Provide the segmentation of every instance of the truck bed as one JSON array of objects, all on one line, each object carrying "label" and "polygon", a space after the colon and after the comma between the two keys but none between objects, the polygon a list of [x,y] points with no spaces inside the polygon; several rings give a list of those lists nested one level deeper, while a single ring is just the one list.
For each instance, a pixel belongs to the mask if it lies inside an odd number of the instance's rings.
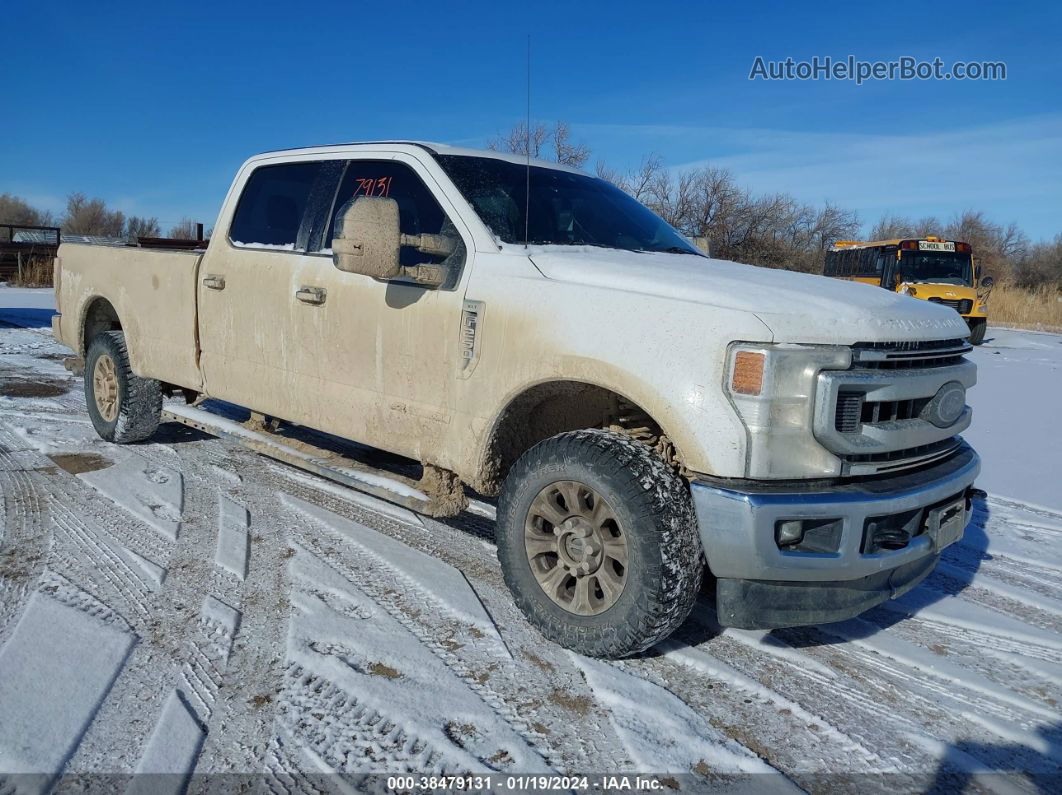
[{"label": "truck bed", "polygon": [[138,343],[130,349],[131,365],[136,374],[191,388],[201,387],[197,358],[198,352],[196,298],[196,277],[203,252],[63,243],[58,250],[59,264],[56,297],[59,312],[58,331],[63,342],[83,354],[88,341],[83,338],[86,321],[94,316],[94,312],[105,312],[108,304],[122,321],[126,335]]}]

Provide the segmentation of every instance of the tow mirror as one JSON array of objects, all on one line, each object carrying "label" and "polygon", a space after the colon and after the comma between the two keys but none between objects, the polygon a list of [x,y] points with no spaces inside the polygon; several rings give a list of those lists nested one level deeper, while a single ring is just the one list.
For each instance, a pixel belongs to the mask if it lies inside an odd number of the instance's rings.
[{"label": "tow mirror", "polygon": [[980,286],[986,289],[990,289],[994,285],[994,281],[993,277],[989,276],[983,276],[980,281]]},{"label": "tow mirror", "polygon": [[340,208],[335,226],[335,236],[332,241],[333,260],[335,267],[342,271],[361,274],[377,279],[388,280],[404,277],[422,284],[439,287],[446,279],[446,268],[440,265],[426,264],[403,266],[400,262],[400,251],[403,246],[413,247],[422,253],[438,256],[449,256],[456,248],[456,241],[448,236],[427,234],[407,235],[401,233],[398,202],[392,198],[358,196]]}]

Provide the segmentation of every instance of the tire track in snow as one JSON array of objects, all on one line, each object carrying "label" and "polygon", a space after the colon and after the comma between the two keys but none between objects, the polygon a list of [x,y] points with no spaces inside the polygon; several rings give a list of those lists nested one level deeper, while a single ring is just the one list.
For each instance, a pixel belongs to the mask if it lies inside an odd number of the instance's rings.
[{"label": "tire track in snow", "polygon": [[[594,714],[572,713],[570,705],[590,704],[588,687],[563,650],[545,642],[517,610],[503,582],[492,545],[482,539],[493,537],[492,523],[477,517],[461,517],[460,521],[440,522],[420,516],[416,524],[399,522],[390,513],[377,513],[366,501],[349,499],[350,495],[324,481],[287,468],[268,459],[238,447],[211,440],[205,443],[231,454],[220,461],[228,468],[238,467],[243,483],[237,488],[226,488],[231,495],[242,494],[244,504],[252,505],[259,515],[268,515],[283,523],[287,511],[277,504],[276,494],[287,492],[343,517],[366,525],[428,555],[450,563],[476,581],[482,601],[490,600],[493,619],[507,627],[506,642],[520,660],[501,665],[489,673],[491,681],[503,698],[543,732],[554,759],[562,759],[568,770],[615,769],[625,758],[623,747],[608,725],[601,727]],[[444,652],[455,645],[454,639],[441,633]],[[413,599],[406,609],[418,611],[423,604]],[[472,654],[468,647],[455,650],[458,656]],[[208,466],[212,474],[218,458],[212,455]],[[585,723],[592,720],[594,728],[590,731]]]},{"label": "tire track in snow", "polygon": [[[196,657],[195,645],[204,643],[200,608],[208,594],[214,546],[213,527],[207,528],[203,516],[211,516],[212,490],[197,489],[184,482],[180,499],[187,503],[188,515],[176,542],[168,541],[153,527],[134,518],[125,519],[125,512],[108,500],[92,498],[96,506],[108,505],[113,514],[138,527],[139,543],[165,551],[168,572],[161,584],[145,592],[146,617],[137,615],[133,623],[142,640],[133,651],[107,702],[86,734],[70,763],[77,770],[105,769],[131,772],[144,760],[151,760],[156,750],[149,744],[157,732],[161,738],[183,726],[187,707],[210,695],[209,687],[186,669]],[[151,457],[140,454],[148,448],[138,448],[136,453],[123,449],[123,454],[139,459],[143,471],[151,471]],[[140,575],[140,583],[155,586],[146,576]],[[81,493],[92,491],[79,482]],[[182,709],[172,706],[176,697]],[[186,731],[173,736],[186,737]]]},{"label": "tire track in snow", "polygon": [[884,676],[908,682],[907,697],[922,703],[924,709],[939,709],[948,704],[945,712],[973,720],[1006,740],[1016,742],[1044,753],[1043,741],[1024,728],[1057,718],[1056,710],[1003,687],[975,671],[960,666],[947,658],[908,642],[861,619],[851,620],[823,627],[822,631],[849,642],[864,656],[866,667],[878,671]]},{"label": "tire track in snow", "polygon": [[[417,638],[495,711],[516,729],[532,747],[542,744],[542,737],[531,729],[529,722],[506,703],[489,683],[492,672],[509,661],[508,654],[494,639],[486,638],[481,631],[458,622],[436,596],[421,586],[414,589],[412,606],[404,592],[410,586],[406,580],[373,556],[347,543],[340,553],[336,547],[323,544],[318,534],[296,526],[291,532],[298,542],[326,563],[355,588],[363,592]],[[302,517],[292,510],[291,515],[299,518],[299,524],[310,523],[314,529],[330,531],[327,526]],[[346,542],[342,535],[335,534],[337,541]],[[461,649],[461,656],[454,652]]]},{"label": "tire track in snow", "polygon": [[656,774],[698,775],[706,780],[703,785],[733,785],[736,781],[749,785],[748,775],[757,774],[756,792],[795,792],[800,791],[750,750],[716,728],[710,726],[688,705],[668,690],[618,666],[572,653],[571,658],[578,669],[582,671],[596,699],[607,708],[610,722],[623,741],[632,761],[631,772],[652,771]]},{"label": "tire track in snow", "polygon": [[[234,466],[229,447],[219,440],[208,438],[189,443],[157,443],[143,450],[144,457],[160,466],[179,469],[184,477],[187,494],[186,518],[194,518],[205,537],[204,560],[206,576],[201,592],[229,607],[237,614],[227,626],[215,625],[210,632],[191,635],[188,647],[191,662],[186,673],[198,691],[195,707],[204,720],[206,735],[197,759],[197,771],[260,771],[266,768],[271,743],[275,697],[282,683],[283,661],[276,656],[276,649],[282,647],[288,619],[287,585],[282,553],[288,548],[287,531],[279,517],[275,495],[262,492],[261,485],[221,468]],[[242,535],[240,568],[248,573],[242,579],[218,561],[219,542],[234,514],[223,507],[226,503],[251,507],[237,522]],[[253,455],[241,472],[255,471],[262,463]],[[220,644],[205,643],[205,639],[220,640]]]},{"label": "tire track in snow", "polygon": [[[906,703],[897,697],[903,687],[877,676],[841,647],[820,645],[825,659],[800,646],[818,635],[815,629],[788,630],[777,634],[788,642],[793,656],[787,663],[773,654],[729,637],[729,632],[706,639],[688,623],[672,638],[654,649],[660,656],[625,661],[619,664],[668,688],[708,720],[757,753],[800,785],[813,790],[822,787],[821,775],[830,774],[831,786],[841,786],[849,774],[853,788],[865,787],[867,773],[910,771],[919,776],[936,769],[937,763],[922,747],[899,739],[901,731],[920,736],[925,728],[922,715],[908,713]],[[793,660],[804,654],[814,665],[801,666]],[[834,670],[829,676],[820,671],[823,663]],[[814,756],[807,757],[807,748],[815,748]]]},{"label": "tire track in snow", "polygon": [[331,771],[338,773],[362,773],[385,768],[390,773],[431,774],[458,773],[462,768],[447,764],[446,753],[417,736],[409,734],[384,714],[360,703],[357,694],[349,692],[324,677],[293,663],[285,671],[284,694],[276,719],[284,737],[306,751],[315,752]]},{"label": "tire track in snow", "polygon": [[[106,540],[98,528],[91,529],[65,506],[56,504],[52,514],[55,528],[74,550],[80,551],[93,566],[81,566],[82,570],[88,572],[90,579],[101,577],[119,597],[142,619],[150,613],[145,596],[153,590],[153,585],[129,565],[117,548]],[[75,560],[75,565],[82,563]]]},{"label": "tire track in snow", "polygon": [[[550,772],[550,768],[505,715],[465,682],[430,648],[384,607],[351,582],[332,565],[299,544],[288,564],[293,584],[293,613],[287,642],[289,675],[297,669],[318,680],[313,689],[325,687],[330,698],[343,699],[342,713],[353,706],[360,724],[367,720],[386,747],[386,752],[366,754],[356,733],[350,741],[351,727],[334,728],[335,708],[307,715],[304,706],[294,712],[301,717],[287,729],[300,735],[311,725],[313,751],[338,769],[353,772],[370,772],[373,766],[404,769],[412,747],[429,749],[440,772],[492,769],[507,772]],[[300,683],[289,679],[281,698],[281,716],[300,698]],[[338,614],[315,596],[323,590],[337,595],[346,608]],[[435,710],[424,710],[427,702],[434,702]]]},{"label": "tire track in snow", "polygon": [[50,501],[46,492],[37,485],[40,478],[52,477],[45,473],[51,462],[45,463],[31,452],[17,450],[17,441],[0,422],[0,490],[3,512],[3,526],[0,535],[0,644],[4,643],[24,610],[45,568],[48,552],[53,543],[50,518]]}]

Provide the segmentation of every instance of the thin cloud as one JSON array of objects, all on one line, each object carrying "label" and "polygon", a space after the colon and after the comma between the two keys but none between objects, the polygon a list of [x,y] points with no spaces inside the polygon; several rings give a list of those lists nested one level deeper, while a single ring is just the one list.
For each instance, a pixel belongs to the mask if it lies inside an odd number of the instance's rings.
[{"label": "thin cloud", "polygon": [[[858,210],[868,221],[886,211],[913,215],[932,214],[944,217],[973,206],[1000,220],[1015,220],[1035,237],[1048,237],[1062,230],[1062,115],[1050,115],[966,128],[941,120],[942,131],[926,134],[902,134],[814,133],[764,129],[713,129],[704,136],[727,155],[675,165],[676,172],[709,164],[732,170],[741,183],[759,192],[787,192],[807,202],[829,201]],[[902,123],[902,117],[894,117],[892,124]]]}]

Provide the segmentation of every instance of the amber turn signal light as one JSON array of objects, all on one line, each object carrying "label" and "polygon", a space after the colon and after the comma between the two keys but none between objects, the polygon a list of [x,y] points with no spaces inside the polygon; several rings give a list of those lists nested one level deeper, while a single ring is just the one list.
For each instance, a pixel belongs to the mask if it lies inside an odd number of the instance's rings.
[{"label": "amber turn signal light", "polygon": [[748,351],[738,351],[735,356],[732,378],[732,391],[739,394],[758,396],[762,391],[765,359],[764,353]]}]

